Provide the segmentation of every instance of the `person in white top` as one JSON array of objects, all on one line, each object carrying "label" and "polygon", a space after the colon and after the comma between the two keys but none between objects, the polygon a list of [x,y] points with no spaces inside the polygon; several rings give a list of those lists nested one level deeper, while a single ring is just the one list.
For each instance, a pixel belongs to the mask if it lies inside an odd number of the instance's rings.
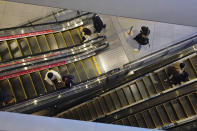
[{"label": "person in white top", "polygon": [[53,70],[49,70],[46,74],[45,77],[45,81],[49,84],[51,85],[61,83],[62,82],[62,78],[60,74],[57,72]]}]

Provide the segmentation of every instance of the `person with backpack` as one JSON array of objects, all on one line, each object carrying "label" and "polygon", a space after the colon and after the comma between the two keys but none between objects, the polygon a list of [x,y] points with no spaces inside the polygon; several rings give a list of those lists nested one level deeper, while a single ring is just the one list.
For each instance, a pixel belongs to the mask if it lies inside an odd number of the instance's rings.
[{"label": "person with backpack", "polygon": [[150,44],[149,43],[149,38],[148,37],[150,33],[150,29],[148,27],[144,26],[142,26],[139,34],[133,38],[136,42],[137,40],[137,42],[139,45],[138,44],[138,49],[134,49],[137,51],[140,51],[141,50],[141,46],[144,45]]},{"label": "person with backpack", "polygon": [[105,25],[99,15],[95,14],[94,14],[92,18],[93,24],[95,31],[95,33],[100,33],[103,28],[106,28],[106,23]]}]

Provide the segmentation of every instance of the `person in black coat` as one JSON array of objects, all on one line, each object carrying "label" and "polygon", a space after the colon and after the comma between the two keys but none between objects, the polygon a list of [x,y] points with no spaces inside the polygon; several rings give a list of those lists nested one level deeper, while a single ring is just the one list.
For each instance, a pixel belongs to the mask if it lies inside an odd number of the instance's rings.
[{"label": "person in black coat", "polygon": [[141,45],[145,45],[149,44],[149,38],[148,37],[150,33],[150,31],[148,27],[142,26],[141,29],[140,33],[135,37],[134,36],[134,40],[136,40],[139,45],[138,48],[139,51],[141,49]]},{"label": "person in black coat", "polygon": [[74,85],[74,81],[73,83],[74,76],[70,75],[66,75],[62,77],[62,82],[63,80],[64,86],[65,88],[69,88],[69,89],[73,87]]},{"label": "person in black coat", "polygon": [[92,18],[93,23],[95,30],[96,33],[100,33],[102,29],[106,27],[105,23],[104,25],[102,19],[100,18],[101,17],[96,14],[94,14]]}]

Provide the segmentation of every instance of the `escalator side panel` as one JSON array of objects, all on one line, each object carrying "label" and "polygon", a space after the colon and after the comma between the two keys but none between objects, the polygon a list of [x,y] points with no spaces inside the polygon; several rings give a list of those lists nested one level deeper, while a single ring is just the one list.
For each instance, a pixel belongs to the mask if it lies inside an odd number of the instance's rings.
[{"label": "escalator side panel", "polygon": [[24,53],[24,56],[31,55],[31,52],[26,41],[24,40],[26,39],[20,38],[22,39],[18,39],[18,43],[20,44],[22,52]]}]

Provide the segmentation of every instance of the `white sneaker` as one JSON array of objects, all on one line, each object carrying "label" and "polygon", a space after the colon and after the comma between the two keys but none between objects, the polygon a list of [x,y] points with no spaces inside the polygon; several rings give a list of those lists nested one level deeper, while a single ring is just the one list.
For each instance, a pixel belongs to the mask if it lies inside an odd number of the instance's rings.
[{"label": "white sneaker", "polygon": [[139,49],[134,49],[134,51],[139,52]]}]

